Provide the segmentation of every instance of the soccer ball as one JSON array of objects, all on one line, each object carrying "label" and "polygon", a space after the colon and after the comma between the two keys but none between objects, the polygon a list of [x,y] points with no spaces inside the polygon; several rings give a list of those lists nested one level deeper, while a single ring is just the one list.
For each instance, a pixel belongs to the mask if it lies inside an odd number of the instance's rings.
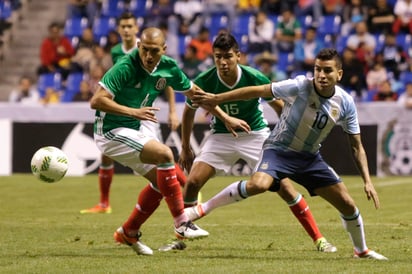
[{"label": "soccer ball", "polygon": [[65,175],[68,169],[68,159],[64,152],[58,148],[51,146],[46,146],[48,147],[43,147],[36,151],[32,158],[31,163],[31,170],[34,175],[40,180],[44,182],[50,183],[57,182],[62,179]]}]

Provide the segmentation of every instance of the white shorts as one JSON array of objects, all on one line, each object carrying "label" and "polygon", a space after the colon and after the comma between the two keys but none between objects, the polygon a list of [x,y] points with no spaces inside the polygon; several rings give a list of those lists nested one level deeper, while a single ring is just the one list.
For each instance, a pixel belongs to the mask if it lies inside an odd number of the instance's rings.
[{"label": "white shorts", "polygon": [[139,131],[128,128],[116,128],[105,134],[105,136],[94,134],[94,138],[97,146],[102,153],[119,163],[132,169],[137,174],[144,175],[156,166],[152,164],[146,164],[141,162],[140,158],[140,154],[145,144],[149,141],[154,139],[158,141],[152,134],[148,133],[148,128],[142,127]]},{"label": "white shorts", "polygon": [[240,159],[242,159],[252,168],[254,168],[260,158],[263,143],[269,135],[270,131],[269,127],[258,131],[253,131],[249,134],[245,133],[238,133],[239,137],[235,138],[231,133],[221,134],[209,134],[204,141],[200,153],[196,157],[194,161],[195,162],[201,161],[206,163],[216,169],[216,175],[224,175],[229,174],[230,170],[234,163]]}]

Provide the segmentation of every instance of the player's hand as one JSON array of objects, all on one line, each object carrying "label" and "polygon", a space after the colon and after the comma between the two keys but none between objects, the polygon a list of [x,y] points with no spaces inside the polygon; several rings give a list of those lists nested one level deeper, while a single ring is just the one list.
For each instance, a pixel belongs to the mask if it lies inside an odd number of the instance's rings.
[{"label": "player's hand", "polygon": [[180,154],[178,162],[181,167],[189,173],[190,171],[195,157],[194,153],[191,148],[187,148],[189,149],[182,149],[181,153]]},{"label": "player's hand", "polygon": [[139,120],[146,120],[151,121],[157,123],[158,121],[156,115],[156,111],[158,111],[161,109],[154,107],[142,107],[144,108],[132,109],[131,116],[132,117]]},{"label": "player's hand", "polygon": [[225,120],[225,125],[228,131],[231,132],[234,137],[238,137],[238,135],[236,131],[236,129],[240,129],[248,133],[250,133],[251,129],[247,122],[246,122],[243,120],[229,116]]},{"label": "player's hand", "polygon": [[207,108],[206,109],[210,108],[214,108],[218,103],[216,95],[211,93],[207,93],[201,90],[198,90],[196,89],[193,94],[191,100],[193,105],[197,107],[200,106],[207,106]]},{"label": "player's hand", "polygon": [[364,190],[367,196],[368,201],[369,200],[372,199],[374,202],[375,207],[377,210],[380,206],[379,198],[377,193],[375,189],[373,184],[370,182],[371,183],[366,183],[364,186]]},{"label": "player's hand", "polygon": [[177,130],[178,126],[179,126],[180,122],[179,118],[176,112],[171,112],[170,114],[169,112],[168,123],[168,124],[171,130],[173,131]]}]

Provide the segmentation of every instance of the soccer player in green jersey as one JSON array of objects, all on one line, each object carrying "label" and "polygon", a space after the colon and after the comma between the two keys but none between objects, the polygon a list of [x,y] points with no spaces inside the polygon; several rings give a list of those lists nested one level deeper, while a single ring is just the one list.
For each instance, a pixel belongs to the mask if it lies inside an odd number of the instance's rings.
[{"label": "soccer player in green jersey", "polygon": [[[117,20],[117,30],[121,38],[122,42],[114,46],[111,50],[111,54],[113,65],[122,57],[136,49],[138,40],[137,35],[139,31],[136,17],[130,12],[124,12]],[[93,207],[79,211],[81,214],[100,213],[111,213],[112,209],[110,205],[110,189],[114,173],[114,161],[110,158],[103,154],[102,155],[98,173],[100,197],[99,203]],[[176,112],[175,105],[175,97],[174,92],[170,87],[166,87],[165,92],[169,105],[169,119],[168,119],[171,130],[176,130],[179,125],[179,119]],[[142,125],[145,129],[147,134],[152,134],[160,140],[160,128],[159,124],[148,121],[144,121]],[[186,181],[186,177],[184,173],[177,164],[176,166],[177,178],[182,187]],[[155,180],[154,172],[146,174],[140,174],[150,181]]]},{"label": "soccer player in green jersey", "polygon": [[[238,138],[234,138],[226,128],[221,120],[215,117],[211,121],[212,134],[208,135],[203,143],[200,153],[195,158],[190,146],[190,139],[196,108],[192,106],[190,99],[188,99],[183,113],[182,124],[182,151],[178,162],[190,172],[183,194],[186,208],[197,204],[198,193],[203,186],[212,176],[228,174],[232,165],[239,159],[243,159],[251,167],[255,167],[259,159],[261,148],[270,131],[266,120],[263,115],[263,108],[259,99],[255,98],[250,100],[231,102],[219,105],[223,110],[232,117],[236,117],[247,122],[251,128],[250,134],[239,132]],[[213,55],[215,66],[199,75],[193,82],[205,91],[215,93],[222,93],[236,88],[254,85],[269,84],[270,80],[260,72],[250,67],[239,64],[240,55],[238,43],[230,33],[223,33],[215,39],[213,46]],[[303,196],[297,192],[288,180],[284,179],[278,194],[286,201],[293,213],[313,240],[318,250],[322,252],[335,252],[336,248],[325,239],[318,228],[315,220]],[[194,220],[202,216],[201,205],[185,209],[191,219]],[[274,100],[272,98],[267,100],[268,104],[280,115],[283,103],[281,100]]]},{"label": "soccer player in green jersey", "polygon": [[[179,238],[196,238],[208,236],[208,232],[193,224],[185,213],[181,188],[177,180],[173,153],[169,147],[161,143],[154,137],[147,134],[141,126],[141,121],[147,120],[157,123],[156,112],[160,109],[152,106],[153,102],[164,89],[168,86],[190,98],[195,91],[202,90],[189,80],[179,67],[175,60],[164,55],[167,48],[163,32],[157,28],[147,28],[142,33],[138,48],[119,60],[103,77],[99,83],[99,87],[90,102],[92,108],[96,110],[94,129],[94,137],[97,146],[103,154],[138,173],[155,172],[156,179],[140,192],[137,203],[127,221],[115,231],[114,237],[117,242],[131,246],[137,254],[152,255],[153,251],[139,240],[141,234],[140,230],[141,226],[159,205],[163,196],[174,219],[175,235]],[[230,132],[236,135],[235,128],[240,128],[246,131],[250,129],[246,122],[236,118],[232,118],[217,107],[207,109],[224,121]]]}]

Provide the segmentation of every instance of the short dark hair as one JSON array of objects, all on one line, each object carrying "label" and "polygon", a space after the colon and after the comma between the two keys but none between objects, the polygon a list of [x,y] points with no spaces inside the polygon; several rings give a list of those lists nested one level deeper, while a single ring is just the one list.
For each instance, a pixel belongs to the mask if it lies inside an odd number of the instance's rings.
[{"label": "short dark hair", "polygon": [[131,12],[130,11],[126,11],[124,12],[118,17],[116,21],[117,25],[119,25],[120,21],[123,20],[134,19],[134,22],[135,20],[137,25],[137,19],[135,15]]},{"label": "short dark hair", "polygon": [[336,49],[330,48],[325,48],[321,50],[319,50],[321,51],[317,54],[316,59],[319,59],[323,61],[331,60],[335,60],[337,68],[340,69],[342,68],[342,62],[340,57],[339,54]]},{"label": "short dark hair", "polygon": [[217,36],[213,44],[213,48],[217,48],[226,51],[230,51],[228,50],[232,49],[236,52],[239,52],[239,46],[234,36],[229,33],[225,32],[223,32]]}]

